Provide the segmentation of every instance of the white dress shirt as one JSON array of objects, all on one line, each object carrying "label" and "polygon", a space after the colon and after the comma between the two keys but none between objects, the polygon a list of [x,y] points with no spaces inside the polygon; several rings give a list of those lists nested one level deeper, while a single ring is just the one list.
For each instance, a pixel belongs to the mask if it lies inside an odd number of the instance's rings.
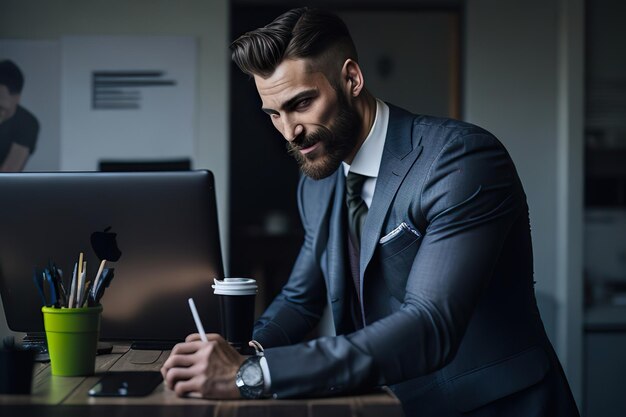
[{"label": "white dress shirt", "polygon": [[347,177],[348,172],[352,172],[363,175],[368,177],[364,183],[362,193],[362,197],[368,208],[371,206],[377,178],[381,162],[389,120],[389,107],[382,101],[376,98],[377,107],[375,119],[371,129],[367,137],[354,158],[351,165],[343,162],[344,173]]}]

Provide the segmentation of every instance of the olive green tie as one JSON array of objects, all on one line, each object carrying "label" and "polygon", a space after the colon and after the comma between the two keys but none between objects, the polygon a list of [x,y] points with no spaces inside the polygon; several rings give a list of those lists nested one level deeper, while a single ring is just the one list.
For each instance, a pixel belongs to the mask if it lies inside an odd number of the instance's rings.
[{"label": "olive green tie", "polygon": [[346,178],[346,199],[348,219],[348,224],[350,235],[356,247],[360,249],[360,243],[362,227],[368,211],[368,208],[361,196],[363,185],[365,181],[368,177],[357,173],[349,172]]}]

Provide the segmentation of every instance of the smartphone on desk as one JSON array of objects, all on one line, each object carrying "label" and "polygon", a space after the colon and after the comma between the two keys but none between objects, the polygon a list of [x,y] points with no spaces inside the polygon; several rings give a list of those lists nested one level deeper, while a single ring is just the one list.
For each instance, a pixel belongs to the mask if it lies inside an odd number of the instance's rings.
[{"label": "smartphone on desk", "polygon": [[126,371],[122,372],[108,372],[88,391],[88,395],[94,397],[118,397],[141,396],[145,396],[151,393],[162,381],[161,373],[157,371]]}]

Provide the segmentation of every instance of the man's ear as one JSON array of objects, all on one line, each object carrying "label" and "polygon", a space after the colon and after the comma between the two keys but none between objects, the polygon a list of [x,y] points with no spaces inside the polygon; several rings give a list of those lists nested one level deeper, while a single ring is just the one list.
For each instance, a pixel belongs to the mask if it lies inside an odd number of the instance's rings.
[{"label": "man's ear", "polygon": [[358,97],[364,88],[364,80],[362,72],[357,62],[351,59],[347,59],[344,63],[342,70],[342,81],[345,86],[351,97]]}]

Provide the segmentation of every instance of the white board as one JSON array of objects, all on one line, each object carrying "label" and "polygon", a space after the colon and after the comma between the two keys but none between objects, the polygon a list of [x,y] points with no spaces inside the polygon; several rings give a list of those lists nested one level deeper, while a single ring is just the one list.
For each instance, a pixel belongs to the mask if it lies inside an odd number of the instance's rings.
[{"label": "white board", "polygon": [[100,160],[158,160],[180,158],[191,158],[194,154],[194,136],[196,89],[196,43],[194,37],[148,36],[144,37],[94,36],[74,36],[62,38],[61,127],[61,170],[96,170]]}]

